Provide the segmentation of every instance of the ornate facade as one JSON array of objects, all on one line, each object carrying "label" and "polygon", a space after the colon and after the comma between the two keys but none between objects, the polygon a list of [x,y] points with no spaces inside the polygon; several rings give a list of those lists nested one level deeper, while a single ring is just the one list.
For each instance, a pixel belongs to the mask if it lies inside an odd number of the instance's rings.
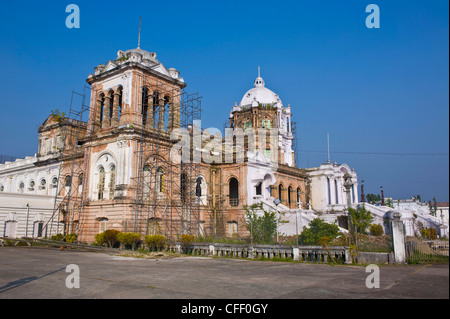
[{"label": "ornate facade", "polygon": [[[45,196],[55,199],[50,207],[43,226],[47,235],[55,233],[54,225],[58,225],[58,231],[76,232],[80,242],[93,242],[95,234],[108,229],[145,234],[159,233],[174,238],[186,233],[204,237],[247,236],[244,206],[260,202],[267,208],[283,212],[288,223],[285,227],[285,234],[301,233],[301,225],[306,224],[316,207],[321,212],[330,210],[330,190],[323,190],[323,176],[327,175],[335,181],[333,195],[342,205],[334,206],[334,212],[343,213],[344,201],[341,170],[307,169],[298,168],[293,147],[294,140],[290,105],[284,106],[279,96],[267,88],[261,76],[257,77],[252,88],[232,108],[225,136],[211,134],[193,123],[201,118],[198,98],[185,92],[186,83],[175,68],[168,69],[156,59],[156,53],[138,49],[117,52],[117,58],[95,68],[95,72],[86,79],[91,88],[88,122],[50,115],[40,128],[38,152],[27,171],[38,170],[46,171],[45,177],[39,172],[33,180],[35,186],[46,185]],[[0,165],[0,190],[4,192],[20,191],[20,180],[27,184],[31,182],[29,177],[12,182],[8,180],[11,170],[4,165]],[[352,205],[357,203],[358,194],[353,188]],[[356,185],[357,175],[345,165]],[[293,221],[294,213],[297,219],[300,213],[301,222]],[[39,192],[33,190],[28,193],[36,196]]]}]

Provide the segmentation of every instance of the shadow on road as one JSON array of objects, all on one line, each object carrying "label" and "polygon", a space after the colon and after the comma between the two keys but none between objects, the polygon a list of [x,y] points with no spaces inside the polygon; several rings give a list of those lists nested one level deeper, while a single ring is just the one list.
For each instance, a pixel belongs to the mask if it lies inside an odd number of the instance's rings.
[{"label": "shadow on road", "polygon": [[62,270],[65,270],[65,268],[61,268],[61,269],[56,270],[41,276],[34,276],[22,278],[18,280],[10,282],[0,288],[0,293],[2,293],[13,289],[22,286],[26,284],[53,274]]}]

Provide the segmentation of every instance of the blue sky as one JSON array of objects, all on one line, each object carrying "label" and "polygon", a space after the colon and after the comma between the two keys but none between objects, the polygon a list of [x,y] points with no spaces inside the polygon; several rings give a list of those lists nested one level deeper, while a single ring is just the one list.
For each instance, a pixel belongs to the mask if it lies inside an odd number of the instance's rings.
[{"label": "blue sky", "polygon": [[[239,102],[246,91],[251,88],[259,66],[267,87],[279,94],[284,104],[291,104],[297,128],[300,167],[317,166],[327,160],[327,132],[330,136],[331,161],[349,164],[365,182],[365,193],[378,193],[382,184],[386,197],[407,198],[419,194],[426,200],[436,197],[437,201],[448,201],[449,187],[449,28],[449,1],[388,1],[382,0],[312,1],[83,1],[3,1],[0,16],[0,60],[3,66],[0,87],[2,115],[0,119],[0,154],[22,157],[37,152],[37,128],[54,109],[68,111],[72,90],[81,91],[88,75],[95,66],[115,58],[118,51],[137,47],[139,17],[142,16],[141,48],[156,52],[159,60],[167,67],[175,67],[188,84],[188,92],[199,92],[202,97],[202,126],[222,128],[234,102]],[[66,29],[66,5],[76,3],[81,11],[81,29]],[[371,3],[379,5],[381,28],[367,29],[365,7]]]}]

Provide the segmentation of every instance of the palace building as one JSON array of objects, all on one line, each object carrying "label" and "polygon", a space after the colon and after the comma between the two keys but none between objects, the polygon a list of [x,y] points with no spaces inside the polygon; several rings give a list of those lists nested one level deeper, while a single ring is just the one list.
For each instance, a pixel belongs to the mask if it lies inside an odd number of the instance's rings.
[{"label": "palace building", "polygon": [[[37,154],[33,157],[0,164],[0,237],[30,236],[37,237],[50,236],[57,233],[77,233],[79,242],[93,242],[96,234],[108,229],[145,234],[161,234],[174,239],[184,234],[207,237],[247,237],[249,233],[245,225],[245,205],[262,204],[264,209],[278,211],[286,221],[280,228],[280,232],[290,235],[299,233],[317,213],[326,214],[325,220],[338,223],[346,206],[358,204],[357,175],[349,166],[327,163],[315,168],[299,168],[294,149],[295,141],[292,113],[295,108],[284,104],[279,96],[268,88],[260,74],[238,104],[232,105],[224,136],[201,128],[195,123],[201,123],[201,97],[186,91],[186,83],[177,69],[165,67],[156,57],[156,53],[137,48],[118,52],[115,59],[94,68],[94,72],[87,77],[91,97],[76,110],[72,106],[68,116],[51,114],[40,127]],[[349,179],[353,185],[348,192],[344,187],[345,178]]]}]

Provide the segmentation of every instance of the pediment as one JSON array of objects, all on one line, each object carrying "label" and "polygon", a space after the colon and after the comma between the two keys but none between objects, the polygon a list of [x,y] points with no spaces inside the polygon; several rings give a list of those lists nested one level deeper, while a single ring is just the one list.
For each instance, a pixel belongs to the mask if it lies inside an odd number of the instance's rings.
[{"label": "pediment", "polygon": [[39,131],[45,130],[45,128],[47,128],[57,124],[59,124],[59,123],[56,118],[53,114],[50,114],[46,119],[41,125],[39,129]]},{"label": "pediment", "polygon": [[107,65],[104,67],[103,72],[106,72],[116,68],[117,66],[117,64],[113,63],[115,62],[109,61]]}]

